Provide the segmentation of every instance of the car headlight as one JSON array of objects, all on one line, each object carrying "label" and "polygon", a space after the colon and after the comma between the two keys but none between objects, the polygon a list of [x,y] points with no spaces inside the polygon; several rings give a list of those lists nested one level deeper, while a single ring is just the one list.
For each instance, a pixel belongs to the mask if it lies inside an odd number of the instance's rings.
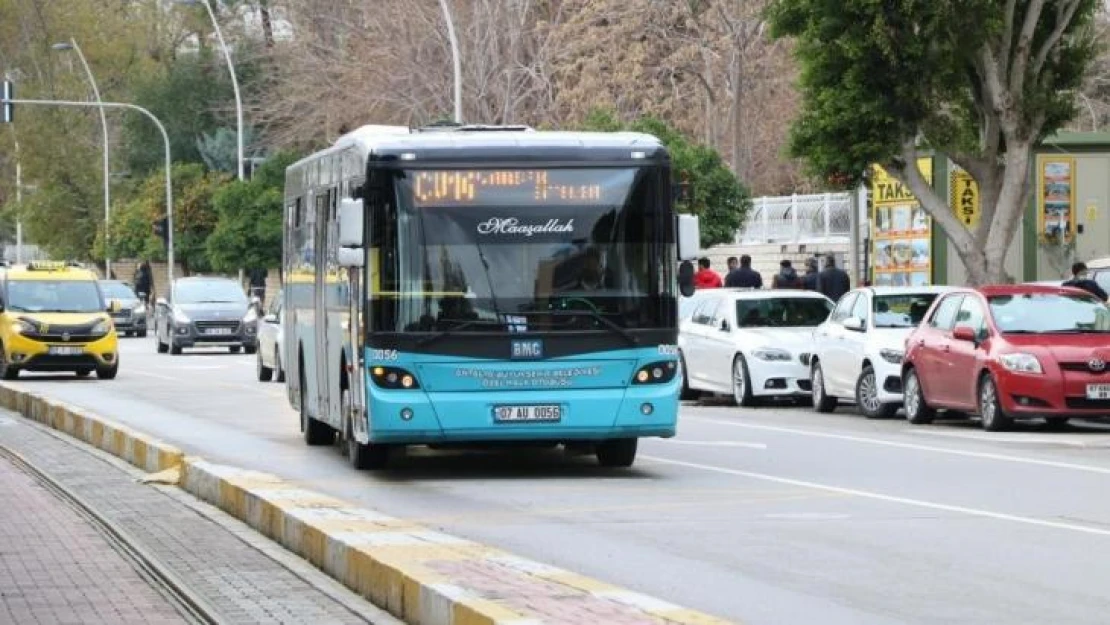
[{"label": "car headlight", "polygon": [[1043,369],[1038,359],[1033,354],[1017,352],[1017,353],[1002,354],[998,357],[998,361],[1007,369],[1014,372],[1039,374],[1043,373]]},{"label": "car headlight", "polygon": [[107,334],[111,329],[111,322],[107,320],[102,319],[92,328],[91,333],[95,335],[100,335]]},{"label": "car headlight", "polygon": [[774,348],[760,348],[752,352],[753,356],[759,359],[767,361],[787,361],[791,360],[791,353],[785,350]]},{"label": "car headlight", "polygon": [[892,349],[882,349],[878,352],[882,359],[892,364],[901,364],[904,357],[904,353],[902,350]]},{"label": "car headlight", "polygon": [[37,333],[36,327],[30,322],[23,320],[16,320],[12,325],[12,330],[17,333],[20,334],[32,335]]},{"label": "car headlight", "polygon": [[173,320],[178,323],[186,324],[190,323],[190,318],[186,315],[178,308],[173,308]]}]

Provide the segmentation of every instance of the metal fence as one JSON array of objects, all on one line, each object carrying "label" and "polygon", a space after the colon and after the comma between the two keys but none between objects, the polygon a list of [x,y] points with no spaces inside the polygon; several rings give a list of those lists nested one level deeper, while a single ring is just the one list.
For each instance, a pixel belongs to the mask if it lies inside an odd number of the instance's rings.
[{"label": "metal fence", "polygon": [[753,208],[745,228],[736,234],[735,244],[848,242],[850,238],[851,208],[850,192],[797,195],[773,197],[762,197],[753,199]]}]

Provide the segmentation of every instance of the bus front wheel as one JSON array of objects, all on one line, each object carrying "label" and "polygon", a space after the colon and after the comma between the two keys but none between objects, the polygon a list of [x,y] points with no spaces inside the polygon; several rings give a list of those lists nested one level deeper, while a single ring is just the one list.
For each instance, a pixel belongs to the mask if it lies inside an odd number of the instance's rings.
[{"label": "bus front wheel", "polygon": [[620,439],[606,441],[598,445],[596,453],[600,465],[606,467],[630,467],[634,462],[637,451],[638,439],[634,438]]},{"label": "bus front wheel", "polygon": [[346,446],[346,455],[351,466],[357,470],[370,470],[386,468],[389,458],[389,448],[383,445],[367,444],[360,443],[355,436],[353,429],[353,420],[354,412],[351,407],[350,389],[343,389],[341,399],[341,410],[344,417],[344,432],[343,441]]}]

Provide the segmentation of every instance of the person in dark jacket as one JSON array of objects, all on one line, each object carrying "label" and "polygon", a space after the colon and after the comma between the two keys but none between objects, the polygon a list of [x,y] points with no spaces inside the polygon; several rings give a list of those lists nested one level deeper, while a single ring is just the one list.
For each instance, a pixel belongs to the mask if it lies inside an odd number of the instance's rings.
[{"label": "person in dark jacket", "polygon": [[817,259],[812,257],[805,260],[805,273],[802,278],[803,282],[803,288],[806,290],[819,291],[819,272]]},{"label": "person in dark jacket", "polygon": [[1101,301],[1106,302],[1108,298],[1108,294],[1100,286],[1097,282],[1089,278],[1087,265],[1082,262],[1075,262],[1072,267],[1072,279],[1063,282],[1062,286],[1077,288],[1088,292],[1100,299]]},{"label": "person in dark jacket", "polygon": [[263,268],[254,268],[249,273],[249,280],[251,295],[259,298],[260,302],[265,303],[266,282],[268,275],[268,271]]},{"label": "person in dark jacket", "polygon": [[818,288],[821,293],[833,301],[837,301],[846,293],[851,290],[850,279],[847,273],[836,266],[835,257],[831,254],[826,257],[824,270],[819,274],[818,281]]},{"label": "person in dark jacket", "polygon": [[772,278],[772,289],[799,289],[803,287],[803,282],[793,267],[790,260],[785,259],[780,262],[780,271]]},{"label": "person in dark jacket", "polygon": [[760,289],[764,286],[761,274],[751,268],[751,257],[745,254],[740,257],[740,266],[729,272],[725,280],[725,286],[731,288],[751,288]]},{"label": "person in dark jacket", "polygon": [[133,279],[134,287],[137,294],[143,299],[145,303],[149,304],[152,296],[153,279],[151,267],[148,261],[144,260],[136,270]]}]

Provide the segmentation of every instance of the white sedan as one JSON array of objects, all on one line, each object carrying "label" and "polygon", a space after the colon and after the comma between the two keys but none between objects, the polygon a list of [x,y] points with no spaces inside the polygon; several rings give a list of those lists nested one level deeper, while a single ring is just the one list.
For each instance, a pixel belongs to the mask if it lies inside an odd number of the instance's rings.
[{"label": "white sedan", "polygon": [[791,397],[808,399],[810,388],[808,362],[814,328],[826,318],[835,305],[820,293],[797,290],[761,290],[739,291],[721,289],[703,295],[690,317],[680,323],[679,342],[684,388],[687,397],[698,392],[731,394],[739,406],[751,406],[763,397]]},{"label": "white sedan", "polygon": [[901,369],[906,337],[921,321],[935,298],[951,288],[938,286],[915,287],[867,287],[850,291],[839,300],[833,313],[814,333],[813,355],[810,364],[814,408],[819,412],[832,412],[841,400],[855,403],[867,418],[883,418],[893,416],[902,404]]},{"label": "white sedan", "polygon": [[284,343],[282,294],[280,292],[272,302],[268,313],[258,321],[257,338],[258,342],[257,359],[257,370],[258,380],[263,382],[275,379],[279,382],[285,382],[284,357]]}]

